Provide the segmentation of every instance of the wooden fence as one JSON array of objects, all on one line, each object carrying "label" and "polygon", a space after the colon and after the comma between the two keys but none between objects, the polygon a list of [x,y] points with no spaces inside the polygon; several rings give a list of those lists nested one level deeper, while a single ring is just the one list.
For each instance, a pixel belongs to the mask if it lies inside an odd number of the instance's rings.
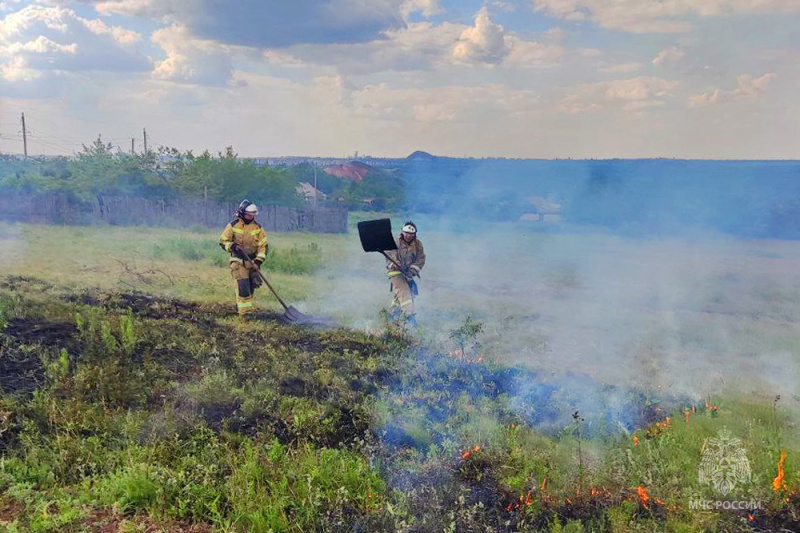
[{"label": "wooden fence", "polygon": [[[221,228],[233,219],[237,204],[220,203],[200,200],[154,200],[137,197],[103,197],[84,202],[77,201],[62,193],[34,194],[0,190],[0,220],[52,224],[81,225],[103,223],[118,226],[132,226],[141,225],[152,226],[183,227],[195,225]],[[258,221],[268,231],[286,232],[299,230],[320,233],[347,233],[348,209],[315,207],[293,208],[274,206],[260,206]]]}]

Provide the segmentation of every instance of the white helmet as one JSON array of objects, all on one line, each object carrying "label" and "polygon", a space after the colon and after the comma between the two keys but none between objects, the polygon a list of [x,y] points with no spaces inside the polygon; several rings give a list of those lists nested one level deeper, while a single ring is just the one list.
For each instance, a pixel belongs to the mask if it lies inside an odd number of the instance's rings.
[{"label": "white helmet", "polygon": [[244,211],[246,214],[250,214],[254,216],[259,214],[258,213],[258,209],[256,205],[257,204],[252,203],[246,207]]},{"label": "white helmet", "polygon": [[416,225],[411,221],[407,221],[404,225],[401,230],[403,233],[407,233],[413,235],[415,235],[417,231]]}]

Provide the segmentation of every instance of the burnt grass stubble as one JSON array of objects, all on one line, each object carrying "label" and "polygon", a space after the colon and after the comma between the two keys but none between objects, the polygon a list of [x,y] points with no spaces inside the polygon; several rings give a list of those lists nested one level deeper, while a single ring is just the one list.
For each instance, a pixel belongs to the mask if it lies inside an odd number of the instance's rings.
[{"label": "burnt grass stubble", "polygon": [[[35,279],[11,276],[0,283],[0,298],[17,299],[17,313],[6,321],[0,340],[0,390],[23,401],[48,382],[42,351],[55,357],[65,349],[73,370],[76,364],[97,362],[98,351],[75,324],[75,313],[105,317],[129,314],[136,319],[136,342],[125,364],[146,367],[145,372],[122,369],[120,377],[132,381],[124,391],[107,392],[96,399],[119,409],[144,409],[155,417],[167,406],[185,415],[186,425],[201,423],[216,433],[232,432],[254,437],[271,437],[290,447],[307,441],[321,447],[350,448],[367,455],[390,485],[406,494],[408,510],[415,521],[409,532],[441,531],[448,511],[459,531],[508,531],[545,529],[555,520],[582,519],[603,526],[606,511],[630,495],[603,493],[542,501],[533,520],[510,510],[521,497],[500,484],[496,464],[485,454],[443,459],[409,468],[408,458],[450,438],[446,422],[458,414],[460,397],[496,400],[503,395],[517,399],[513,408],[498,401],[495,416],[504,424],[526,424],[556,434],[576,404],[567,388],[578,388],[593,397],[624,395],[624,412],[609,408],[588,431],[588,435],[614,434],[622,423],[629,430],[647,426],[681,403],[680,397],[655,399],[635,389],[622,391],[596,383],[586,376],[570,374],[559,381],[529,369],[503,367],[493,368],[433,353],[406,335],[369,336],[341,329],[324,329],[283,325],[279,314],[260,313],[261,327],[239,329],[232,326],[228,306],[199,304],[136,293],[79,292]],[[188,398],[164,383],[196,381],[210,365],[227,370],[239,386],[255,376],[270,379],[279,395],[310,399],[325,406],[325,414],[337,423],[315,432],[298,427],[268,408],[243,413],[241,398],[235,396],[214,403]],[[352,509],[346,509],[353,531],[394,530],[389,515],[364,517]],[[376,396],[399,402],[401,414],[380,428],[368,407]],[[434,425],[429,440],[422,441],[402,424],[402,410],[408,407]],[[14,453],[26,410],[11,414],[10,429],[0,435],[0,453]],[[343,378],[338,384],[322,383],[312,376],[323,367]],[[789,524],[793,517],[763,516],[761,526]],[[657,506],[639,511],[651,519],[664,514]],[[49,296],[46,305],[27,296],[44,292]],[[362,360],[376,357],[378,364],[365,369]],[[265,348],[279,353],[265,357]]]}]

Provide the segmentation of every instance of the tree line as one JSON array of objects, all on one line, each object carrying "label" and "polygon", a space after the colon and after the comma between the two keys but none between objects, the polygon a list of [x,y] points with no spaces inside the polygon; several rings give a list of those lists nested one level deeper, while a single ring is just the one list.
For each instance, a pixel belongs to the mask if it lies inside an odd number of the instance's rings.
[{"label": "tree line", "polygon": [[[106,196],[132,196],[150,199],[172,199],[187,198],[223,202],[237,202],[244,198],[259,198],[263,204],[300,208],[307,201],[297,190],[298,183],[305,181],[313,184],[314,167],[309,164],[290,166],[257,165],[253,160],[239,157],[232,147],[214,155],[207,150],[199,154],[166,147],[140,154],[125,153],[99,138],[71,157],[46,157],[22,159],[15,157],[0,157],[0,189],[10,189],[28,192],[63,192],[76,201],[87,201]],[[318,205],[362,210],[396,208],[403,204],[402,178],[376,169],[358,183],[329,175],[317,168],[317,186],[327,197],[318,199]]]}]

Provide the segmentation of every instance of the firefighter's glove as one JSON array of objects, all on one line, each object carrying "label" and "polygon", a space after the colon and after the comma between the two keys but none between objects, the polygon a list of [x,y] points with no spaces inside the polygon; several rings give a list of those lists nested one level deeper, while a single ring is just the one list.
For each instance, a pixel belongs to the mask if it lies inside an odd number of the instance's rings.
[{"label": "firefighter's glove", "polygon": [[258,274],[257,270],[251,270],[249,274],[250,281],[252,289],[254,290],[262,286],[263,282],[262,278]]},{"label": "firefighter's glove", "polygon": [[260,269],[264,261],[263,259],[259,258],[258,258],[254,260],[254,264],[256,268]]},{"label": "firefighter's glove", "polygon": [[240,258],[244,255],[241,248],[238,244],[234,243],[233,243],[230,248],[231,253],[235,256]]}]

